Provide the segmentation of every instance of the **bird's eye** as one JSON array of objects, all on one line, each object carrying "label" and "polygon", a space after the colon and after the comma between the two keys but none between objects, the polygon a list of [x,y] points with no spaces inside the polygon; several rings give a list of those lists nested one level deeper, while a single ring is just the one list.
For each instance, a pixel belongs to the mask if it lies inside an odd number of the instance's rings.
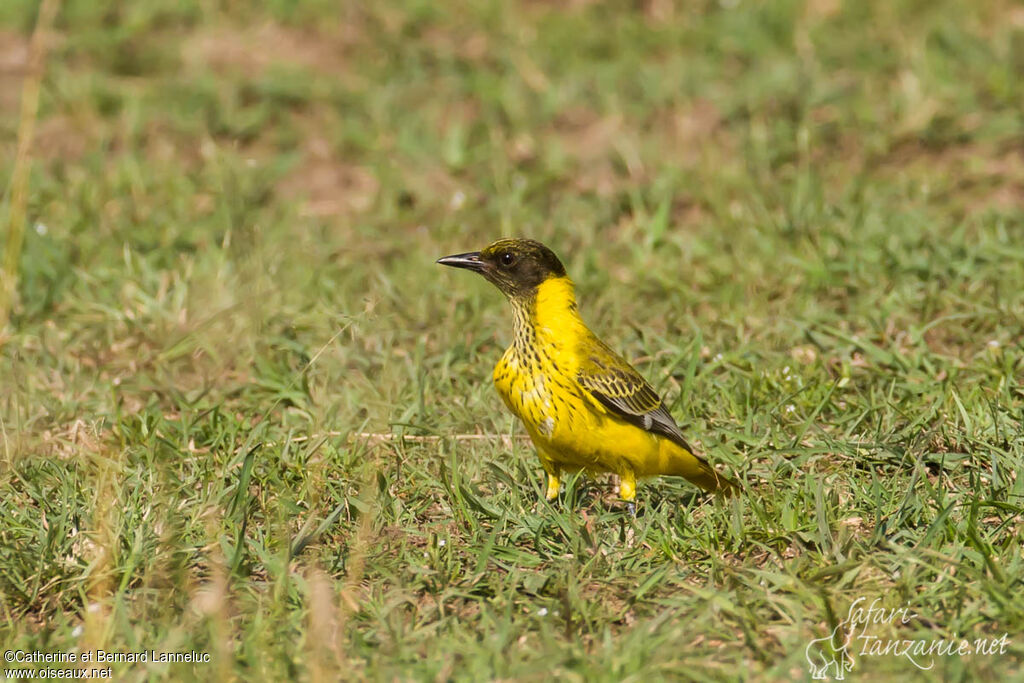
[{"label": "bird's eye", "polygon": [[515,256],[510,252],[504,252],[500,257],[500,261],[502,265],[507,267],[512,265],[515,261]]}]

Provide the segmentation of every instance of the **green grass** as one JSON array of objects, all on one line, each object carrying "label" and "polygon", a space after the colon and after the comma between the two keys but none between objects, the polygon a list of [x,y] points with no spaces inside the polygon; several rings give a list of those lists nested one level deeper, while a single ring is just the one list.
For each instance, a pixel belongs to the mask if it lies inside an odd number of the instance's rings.
[{"label": "green grass", "polygon": [[[859,596],[920,615],[870,632],[885,638],[1011,637],[1003,656],[943,657],[926,673],[899,657],[858,657],[850,678],[1014,679],[1024,656],[1024,477],[1024,160],[1024,15],[1011,1],[476,3],[205,2],[64,0],[43,87],[18,301],[0,351],[0,639],[5,650],[207,651],[210,664],[114,665],[119,679],[605,680],[807,678],[806,643],[827,635]],[[480,247],[502,235],[537,237],[554,247],[575,279],[584,318],[663,390],[685,433],[746,485],[746,496],[718,505],[678,479],[646,482],[637,519],[628,519],[602,479],[572,479],[558,506],[544,505],[538,460],[490,386],[490,371],[510,337],[510,312],[483,280],[435,266],[437,256]],[[0,2],[0,131],[0,178],[10,178],[17,127],[18,58],[33,26],[34,0]],[[361,439],[360,432],[440,439]]]}]

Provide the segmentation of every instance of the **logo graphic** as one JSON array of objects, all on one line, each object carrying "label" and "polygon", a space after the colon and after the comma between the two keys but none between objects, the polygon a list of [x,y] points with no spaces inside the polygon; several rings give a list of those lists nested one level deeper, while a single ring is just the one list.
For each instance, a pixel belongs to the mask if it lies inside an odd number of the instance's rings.
[{"label": "logo graphic", "polygon": [[853,669],[854,662],[849,650],[854,631],[852,627],[846,630],[842,644],[837,647],[836,643],[845,625],[842,621],[828,636],[810,641],[805,649],[805,654],[812,679],[819,680],[826,680],[830,677],[838,681],[845,680],[845,674]]},{"label": "logo graphic", "polygon": [[936,657],[955,657],[1004,654],[1009,641],[1007,632],[998,638],[988,637],[971,640],[964,638],[921,638],[913,639],[887,638],[869,632],[871,626],[890,631],[900,626],[905,626],[918,616],[909,607],[887,608],[878,607],[879,598],[874,599],[866,608],[861,605],[867,600],[861,596],[851,604],[846,618],[842,619],[828,636],[811,640],[805,648],[805,655],[812,679],[842,681],[855,667],[855,657],[891,656],[904,657],[920,670],[929,670],[934,667]]}]

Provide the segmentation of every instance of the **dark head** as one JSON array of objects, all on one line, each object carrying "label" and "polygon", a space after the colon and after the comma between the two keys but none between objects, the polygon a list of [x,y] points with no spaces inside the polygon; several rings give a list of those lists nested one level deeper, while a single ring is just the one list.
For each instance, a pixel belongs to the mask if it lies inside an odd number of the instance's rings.
[{"label": "dark head", "polygon": [[472,270],[481,274],[508,296],[514,298],[531,296],[539,285],[550,278],[564,277],[566,273],[562,264],[554,253],[540,242],[526,239],[500,239],[479,252],[471,252],[443,257],[436,262],[444,265]]}]

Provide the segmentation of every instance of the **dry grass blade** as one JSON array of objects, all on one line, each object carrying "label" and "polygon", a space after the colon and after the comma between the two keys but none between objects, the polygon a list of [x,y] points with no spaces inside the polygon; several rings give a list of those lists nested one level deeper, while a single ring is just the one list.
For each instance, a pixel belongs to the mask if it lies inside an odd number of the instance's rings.
[{"label": "dry grass blade", "polygon": [[[373,445],[385,443],[437,443],[448,440],[453,440],[459,442],[498,442],[509,448],[516,441],[524,441],[529,439],[528,435],[488,434],[463,433],[443,436],[437,435],[410,435],[389,433],[367,432],[357,432],[349,435],[349,442],[363,441]],[[307,435],[291,437],[288,442],[295,444],[323,438],[344,436],[346,432],[336,431],[328,431]],[[275,442],[265,445],[277,445]]]},{"label": "dry grass blade", "polygon": [[410,435],[387,433],[360,432],[352,435],[351,440],[363,440],[371,444],[402,442],[403,443],[436,443],[448,440],[461,441],[459,442],[475,441],[487,443],[494,442],[499,442],[506,447],[510,447],[514,441],[521,441],[529,439],[528,435],[486,434],[454,434],[445,436],[433,435]]}]

